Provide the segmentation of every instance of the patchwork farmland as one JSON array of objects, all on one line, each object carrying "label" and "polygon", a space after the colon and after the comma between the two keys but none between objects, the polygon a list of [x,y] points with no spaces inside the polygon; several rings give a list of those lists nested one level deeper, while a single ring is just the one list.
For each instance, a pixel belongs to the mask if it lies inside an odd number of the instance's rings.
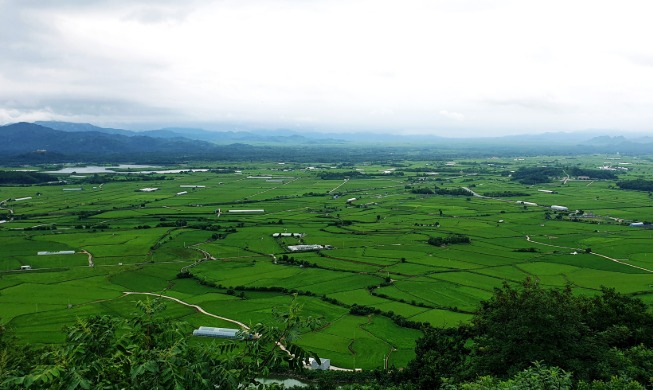
[{"label": "patchwork farmland", "polygon": [[[286,306],[296,293],[306,315],[323,317],[322,327],[304,333],[299,343],[340,367],[369,369],[392,365],[402,368],[414,355],[414,346],[423,326],[453,326],[468,320],[480,301],[505,282],[516,284],[531,276],[545,286],[573,285],[579,294],[594,294],[604,285],[653,303],[653,230],[647,228],[653,217],[651,192],[620,189],[617,180],[653,179],[651,160],[609,156],[576,157],[404,162],[329,165],[284,163],[234,163],[229,168],[205,165],[201,171],[178,172],[179,167],[163,167],[171,173],[135,174],[56,174],[66,184],[0,186],[0,315],[23,343],[55,343],[63,341],[62,327],[79,317],[95,314],[129,315],[134,309],[133,301],[146,297],[135,293],[159,293],[199,307],[210,313],[248,324],[272,320],[274,308]],[[535,184],[521,184],[512,175],[522,167],[580,167],[591,170],[620,162],[629,164],[614,179],[561,176]],[[195,326],[233,327],[232,323],[206,315],[170,299],[165,314]],[[631,227],[632,222],[644,222],[645,226]],[[568,210],[550,208],[559,204]]]}]

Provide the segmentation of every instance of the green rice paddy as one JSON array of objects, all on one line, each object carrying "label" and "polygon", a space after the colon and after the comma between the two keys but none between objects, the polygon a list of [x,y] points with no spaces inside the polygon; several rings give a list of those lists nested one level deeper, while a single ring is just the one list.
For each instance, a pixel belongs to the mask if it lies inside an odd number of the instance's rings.
[{"label": "green rice paddy", "polygon": [[[23,343],[62,343],[62,327],[84,316],[96,314],[129,315],[142,295],[124,295],[125,291],[159,293],[199,306],[211,313],[246,323],[273,321],[273,308],[287,306],[296,292],[304,314],[323,318],[321,328],[303,333],[299,343],[340,367],[372,369],[388,364],[402,367],[411,359],[420,330],[397,325],[393,318],[434,326],[454,326],[469,319],[480,301],[491,296],[493,289],[505,283],[516,284],[531,276],[547,286],[574,285],[579,293],[592,294],[605,285],[653,303],[653,230],[629,227],[631,221],[653,221],[653,204],[649,193],[618,189],[614,181],[558,180],[528,187],[511,180],[506,173],[523,165],[541,165],[545,159],[529,158],[522,160],[460,161],[455,171],[441,162],[402,162],[401,167],[379,163],[342,168],[304,164],[239,164],[240,173],[197,172],[165,175],[165,181],[108,181],[101,186],[66,176],[67,187],[82,187],[83,191],[63,191],[61,185],[0,186],[0,227],[0,315]],[[167,315],[195,326],[235,326],[167,300]],[[465,186],[479,193],[508,191],[523,192],[529,196],[498,198],[418,194],[412,189],[436,187],[454,189]],[[429,237],[445,237],[457,233],[470,237],[470,243],[439,247],[427,244]],[[653,163],[621,157],[634,165],[620,178],[636,177]],[[349,172],[357,168],[370,176],[322,180],[319,174]],[[551,212],[550,204],[583,211],[590,217],[576,218]],[[585,164],[590,168],[603,164],[601,156],[558,160]],[[361,316],[350,314],[350,305],[371,306],[372,314]],[[325,245],[320,251],[290,251],[289,245]],[[414,169],[427,166],[440,175],[424,175]],[[75,251],[75,254],[37,255],[41,251]],[[234,213],[229,210],[265,210],[257,213]],[[146,186],[159,188],[156,192],[137,192]],[[190,271],[192,278],[177,278],[182,271]],[[536,203],[525,207],[517,201]],[[394,174],[380,173],[394,168]],[[195,189],[180,186],[202,185]]]}]

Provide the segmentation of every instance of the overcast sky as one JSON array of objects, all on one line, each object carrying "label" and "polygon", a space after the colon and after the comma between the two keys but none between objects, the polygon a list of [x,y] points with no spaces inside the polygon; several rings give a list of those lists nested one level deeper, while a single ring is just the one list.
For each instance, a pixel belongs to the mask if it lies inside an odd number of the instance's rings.
[{"label": "overcast sky", "polygon": [[188,125],[218,128],[218,124],[239,124],[265,128],[310,129],[324,131],[377,131],[461,136],[608,129],[653,133],[653,1],[605,0],[241,0],[192,1],[162,0],[0,0],[0,124],[22,121],[61,120],[131,128],[147,128]]}]

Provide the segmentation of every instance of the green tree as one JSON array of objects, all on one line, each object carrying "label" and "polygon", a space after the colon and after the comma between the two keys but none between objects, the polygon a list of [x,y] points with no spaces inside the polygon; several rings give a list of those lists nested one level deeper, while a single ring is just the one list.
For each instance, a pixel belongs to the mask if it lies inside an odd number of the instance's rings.
[{"label": "green tree", "polygon": [[286,311],[280,312],[278,324],[271,326],[258,324],[251,328],[252,333],[243,334],[246,343],[241,349],[236,342],[198,344],[188,344],[189,325],[167,319],[162,314],[164,305],[161,299],[148,299],[137,303],[139,312],[129,319],[120,319],[109,316],[93,316],[77,320],[75,324],[66,328],[66,343],[62,346],[42,353],[32,364],[29,372],[6,374],[0,387],[11,389],[60,389],[120,388],[141,389],[178,389],[215,388],[234,389],[255,382],[255,376],[263,375],[284,362],[294,369],[299,369],[309,355],[294,344],[299,329],[316,324],[315,319],[304,319],[299,316],[300,307],[294,299]]},{"label": "green tree", "polygon": [[589,328],[586,324],[579,306],[579,301],[572,293],[571,289],[542,289],[537,282],[528,278],[518,290],[505,283],[502,289],[496,289],[492,298],[481,303],[479,310],[472,321],[476,335],[474,339],[474,358],[475,372],[499,375],[514,374],[529,367],[534,361],[542,361],[551,366],[556,366],[582,374],[592,362],[596,361],[595,343]]}]

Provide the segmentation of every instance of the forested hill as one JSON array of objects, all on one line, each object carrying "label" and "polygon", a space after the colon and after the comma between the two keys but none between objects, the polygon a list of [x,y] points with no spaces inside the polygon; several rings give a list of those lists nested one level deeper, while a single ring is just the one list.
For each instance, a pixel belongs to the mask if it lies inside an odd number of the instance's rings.
[{"label": "forested hill", "polygon": [[637,155],[648,155],[653,148],[652,140],[646,137],[630,140],[623,137],[601,137],[579,141],[580,134],[561,142],[559,134],[545,134],[536,136],[463,139],[422,136],[403,136],[401,140],[381,134],[365,133],[366,141],[361,141],[352,134],[337,134],[337,139],[328,138],[328,134],[306,132],[301,135],[292,132],[282,135],[275,131],[247,132],[215,132],[198,129],[168,129],[137,132],[127,130],[103,128],[92,125],[61,122],[39,122],[35,123],[19,123],[0,126],[0,163],[5,165],[74,162],[79,161],[102,163],[132,162],[137,163],[177,163],[185,161],[210,161],[277,160],[306,162],[373,161],[386,158],[424,160],[469,157],[513,156],[612,153],[627,153]]},{"label": "forested hill", "polygon": [[127,136],[119,134],[110,134],[94,131],[68,132],[56,130],[35,124],[27,123],[19,123],[0,127],[0,135],[3,141],[0,145],[1,162],[24,161],[28,162],[73,160],[82,158],[93,161],[106,160],[119,160],[127,158],[131,160],[139,160],[146,156],[155,154],[165,156],[192,156],[212,153],[217,151],[216,146],[211,143],[181,138],[166,139],[144,136]]}]

